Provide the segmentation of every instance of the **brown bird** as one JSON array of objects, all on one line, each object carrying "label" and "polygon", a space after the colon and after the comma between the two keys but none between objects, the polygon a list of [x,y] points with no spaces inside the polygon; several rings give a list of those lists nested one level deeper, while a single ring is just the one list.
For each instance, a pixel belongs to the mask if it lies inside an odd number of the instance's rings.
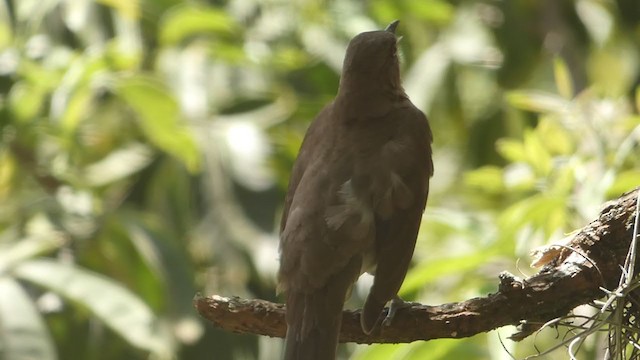
[{"label": "brown bird", "polygon": [[345,298],[360,275],[368,271],[375,277],[362,311],[361,324],[364,333],[370,333],[379,322],[385,305],[395,298],[406,274],[414,249],[421,218],[429,191],[429,179],[433,172],[431,143],[432,134],[425,115],[410,102],[401,85],[395,30],[399,22],[395,21],[383,31],[364,32],[354,37],[348,45],[337,97],[321,111],[309,127],[292,171],[281,224],[280,249],[279,291],[286,291],[286,320],[288,326],[285,347],[285,360],[322,360],[335,358]]}]

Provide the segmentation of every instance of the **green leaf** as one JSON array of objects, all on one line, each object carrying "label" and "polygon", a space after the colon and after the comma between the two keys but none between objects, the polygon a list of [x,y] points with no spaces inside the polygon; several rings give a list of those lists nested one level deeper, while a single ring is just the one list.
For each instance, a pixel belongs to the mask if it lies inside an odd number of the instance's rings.
[{"label": "green leaf", "polygon": [[456,257],[436,259],[423,262],[409,271],[398,294],[401,296],[420,290],[427,284],[450,274],[459,274],[476,268],[480,265],[484,263],[499,250],[493,249],[483,251],[480,251],[467,255]]},{"label": "green leaf", "polygon": [[160,42],[166,45],[178,43],[188,37],[202,33],[212,33],[224,35],[228,35],[236,33],[240,28],[229,14],[222,10],[208,7],[188,5],[177,7],[169,11],[159,25],[160,30]]},{"label": "green leaf", "polygon": [[526,161],[527,157],[525,150],[524,145],[521,141],[513,139],[501,139],[496,142],[497,151],[507,160],[511,162],[522,162]]},{"label": "green leaf", "polygon": [[139,17],[140,9],[140,1],[136,0],[97,0],[96,3],[101,3],[107,6],[109,6],[115,9],[123,15],[130,19],[136,19]]},{"label": "green leaf", "polygon": [[571,76],[565,61],[559,57],[554,58],[554,71],[556,86],[560,95],[566,99],[572,99],[574,95],[574,91]]},{"label": "green leaf", "polygon": [[430,359],[434,360],[445,359],[485,359],[487,355],[479,347],[474,345],[470,339],[461,340],[459,339],[440,339],[436,342],[416,342],[409,344],[375,344],[371,346],[361,347],[359,349],[353,357],[354,360],[374,360],[401,359],[405,360],[414,359]]},{"label": "green leaf", "polygon": [[29,59],[23,56],[20,60],[20,62],[17,75],[21,76],[25,82],[36,88],[40,91],[48,92],[53,90],[58,87],[63,79],[64,72],[55,70],[38,62]]},{"label": "green leaf", "polygon": [[8,5],[5,1],[0,7],[0,49],[3,49],[3,51],[7,51],[7,50],[11,45],[12,40],[14,36],[13,27],[9,17]]},{"label": "green leaf", "polygon": [[427,359],[436,360],[463,359],[467,360],[486,359],[488,358],[485,348],[475,345],[472,339],[440,339],[436,342],[432,341],[422,342],[415,342],[407,345],[408,355],[403,359],[412,360]]},{"label": "green leaf", "polygon": [[144,302],[129,290],[112,280],[101,275],[78,267],[74,265],[46,259],[24,261],[13,269],[13,273],[21,279],[34,283],[47,289],[86,308],[101,321],[133,346],[150,351],[157,354],[167,354],[171,345],[159,330],[158,320]]},{"label": "green leaf", "polygon": [[505,188],[505,185],[503,179],[503,172],[502,168],[495,166],[485,166],[466,173],[464,176],[464,181],[468,186],[480,189],[491,194],[499,194],[503,192]]},{"label": "green leaf", "polygon": [[539,138],[544,139],[544,145],[552,155],[572,155],[575,148],[573,136],[560,124],[560,122],[550,117],[543,116],[535,130],[539,137]]},{"label": "green leaf", "polygon": [[17,172],[20,166],[19,162],[7,151],[0,151],[0,199],[4,200],[14,195],[14,179],[16,178]]},{"label": "green leaf", "polygon": [[624,171],[618,174],[617,175],[614,182],[606,191],[607,197],[611,198],[619,196],[623,193],[631,190],[639,186],[640,186],[640,170],[635,169],[631,170]]},{"label": "green leaf", "polygon": [[300,68],[308,64],[309,62],[309,56],[304,52],[294,47],[281,47],[276,50],[273,57],[274,65],[285,70],[288,70]]},{"label": "green leaf", "polygon": [[127,177],[139,171],[147,166],[152,161],[152,152],[148,147],[138,143],[133,143],[127,145],[120,149],[112,151],[109,155],[99,161],[88,166],[85,169],[84,177],[89,184],[93,186],[101,186]]},{"label": "green leaf", "polygon": [[422,1],[405,0],[403,5],[405,6],[407,11],[417,18],[426,21],[438,23],[447,23],[453,18],[455,11],[455,7],[447,2],[438,0],[420,0]]},{"label": "green leaf", "polygon": [[30,359],[47,360],[54,360],[58,358],[52,338],[41,316],[32,300],[19,283],[9,277],[4,276],[0,278],[0,348],[2,352],[2,360],[26,360]]},{"label": "green leaf", "polygon": [[46,92],[42,88],[28,84],[25,82],[21,82],[12,87],[10,92],[8,98],[11,111],[15,117],[20,122],[27,122],[32,121],[35,117],[39,115],[44,104]]},{"label": "green leaf", "polygon": [[569,104],[566,100],[556,95],[535,91],[512,91],[507,94],[506,98],[509,103],[516,108],[528,111],[543,113],[549,112],[556,113],[561,112],[566,109]]},{"label": "green leaf", "polygon": [[387,21],[400,18],[403,12],[398,8],[398,3],[384,0],[372,0],[369,4],[372,14],[377,18],[382,21]]},{"label": "green leaf", "polygon": [[93,95],[92,91],[88,86],[84,86],[75,91],[70,97],[60,121],[62,130],[68,135],[72,135],[87,113],[91,108],[93,104]]},{"label": "green leaf", "polygon": [[537,172],[538,175],[545,176],[550,173],[552,165],[552,159],[547,149],[546,149],[537,133],[533,131],[525,131],[524,136],[524,147],[528,161]]},{"label": "green leaf", "polygon": [[40,235],[35,235],[25,238],[18,239],[14,242],[3,244],[0,248],[0,273],[4,273],[8,269],[21,262],[48,252],[61,246],[66,242],[62,235],[57,233],[54,230],[47,233]]},{"label": "green leaf", "polygon": [[498,220],[502,232],[501,235],[504,238],[513,238],[516,232],[521,229],[524,225],[531,224],[537,229],[544,230],[547,236],[559,229],[566,224],[567,212],[567,204],[568,200],[566,196],[550,195],[544,195],[538,194],[522,200],[507,208],[501,215]]},{"label": "green leaf", "polygon": [[180,110],[177,102],[164,85],[149,76],[140,75],[131,77],[124,77],[115,79],[114,92],[136,112],[142,130],[151,142],[159,148],[176,157],[182,161],[190,171],[196,171],[200,165],[200,159],[198,149],[192,136],[185,124],[181,123]]},{"label": "green leaf", "polygon": [[110,77],[112,61],[105,58],[103,53],[75,57],[68,62],[65,74],[54,86],[51,96],[51,104],[49,115],[60,127],[68,141],[72,139],[79,124],[90,116],[95,107],[99,106],[101,102],[96,96],[96,92],[102,87],[100,82]]},{"label": "green leaf", "polygon": [[217,42],[210,44],[209,52],[210,56],[233,65],[240,66],[243,64],[247,63],[247,57],[245,52],[243,48],[238,44],[230,42],[218,41]]},{"label": "green leaf", "polygon": [[[193,294],[197,291],[193,284],[194,274],[191,270],[192,266],[189,262],[187,251],[184,247],[182,242],[167,234],[166,222],[142,222],[141,214],[127,213],[120,216],[119,223],[124,225],[131,242],[142,257],[146,265],[162,283],[166,289],[165,296],[171,298],[172,316],[180,316],[184,319],[191,319],[194,314],[192,304]],[[199,331],[194,331],[194,335],[199,335]],[[199,322],[193,329],[199,328]]]},{"label": "green leaf", "polygon": [[601,47],[597,47],[590,53],[587,65],[587,75],[591,82],[593,87],[598,93],[607,95],[608,97],[617,98],[625,95],[629,89],[634,83],[638,65],[637,56],[635,52],[635,46],[630,43],[621,36],[617,41],[612,41]]},{"label": "green leaf", "polygon": [[575,188],[575,182],[576,184],[574,168],[568,165],[554,171],[554,175],[553,180],[551,184],[549,193],[554,194],[558,196],[566,196],[572,193]]},{"label": "green leaf", "polygon": [[395,344],[373,344],[375,345],[368,346],[361,351],[357,352],[353,357],[353,360],[381,360],[392,359],[396,358],[399,353],[402,352],[402,346]]}]

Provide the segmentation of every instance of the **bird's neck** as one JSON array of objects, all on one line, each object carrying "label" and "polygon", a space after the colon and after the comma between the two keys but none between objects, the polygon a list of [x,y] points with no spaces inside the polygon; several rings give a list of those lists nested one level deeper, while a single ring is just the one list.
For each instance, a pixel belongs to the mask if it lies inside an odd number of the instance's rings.
[{"label": "bird's neck", "polygon": [[400,103],[406,100],[406,95],[398,80],[397,82],[389,81],[385,81],[381,82],[380,79],[356,79],[358,80],[342,77],[338,93],[335,101],[335,105],[345,111],[349,118],[369,118],[383,116],[385,115]]}]

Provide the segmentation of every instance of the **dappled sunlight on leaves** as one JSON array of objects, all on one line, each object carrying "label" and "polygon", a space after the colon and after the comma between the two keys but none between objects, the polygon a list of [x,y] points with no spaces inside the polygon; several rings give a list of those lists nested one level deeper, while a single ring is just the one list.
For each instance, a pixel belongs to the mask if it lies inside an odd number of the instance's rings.
[{"label": "dappled sunlight on leaves", "polygon": [[[275,300],[275,274],[278,263],[278,224],[288,177],[308,123],[336,95],[345,47],[352,36],[400,20],[403,84],[412,101],[427,114],[434,132],[435,174],[412,265],[401,291],[409,300],[452,302],[491,291],[489,284],[505,266],[516,272],[516,258],[527,264],[527,251],[585,225],[607,200],[640,185],[640,115],[638,11],[630,11],[632,1],[472,1],[348,0],[335,2],[240,0],[217,1],[13,0],[0,4],[0,271],[2,275],[0,307],[3,352],[16,358],[37,353],[41,359],[143,359],[152,354],[158,358],[279,358],[280,340],[237,336],[217,331],[195,317],[190,303],[195,291]],[[345,346],[342,354],[357,359],[482,359],[505,353],[490,334],[467,339],[365,347]],[[584,359],[598,358],[598,341],[584,343]],[[507,346],[517,355],[531,353],[532,341]],[[556,339],[545,335],[535,344],[553,344]],[[362,293],[354,290],[353,305],[362,304]]]}]

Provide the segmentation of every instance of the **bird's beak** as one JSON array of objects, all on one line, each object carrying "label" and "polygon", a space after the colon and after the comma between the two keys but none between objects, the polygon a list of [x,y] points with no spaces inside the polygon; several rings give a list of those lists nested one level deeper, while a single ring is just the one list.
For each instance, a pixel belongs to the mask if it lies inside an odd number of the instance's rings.
[{"label": "bird's beak", "polygon": [[385,28],[385,31],[391,32],[391,33],[395,34],[396,29],[400,21],[398,20],[396,20],[392,22]]}]

